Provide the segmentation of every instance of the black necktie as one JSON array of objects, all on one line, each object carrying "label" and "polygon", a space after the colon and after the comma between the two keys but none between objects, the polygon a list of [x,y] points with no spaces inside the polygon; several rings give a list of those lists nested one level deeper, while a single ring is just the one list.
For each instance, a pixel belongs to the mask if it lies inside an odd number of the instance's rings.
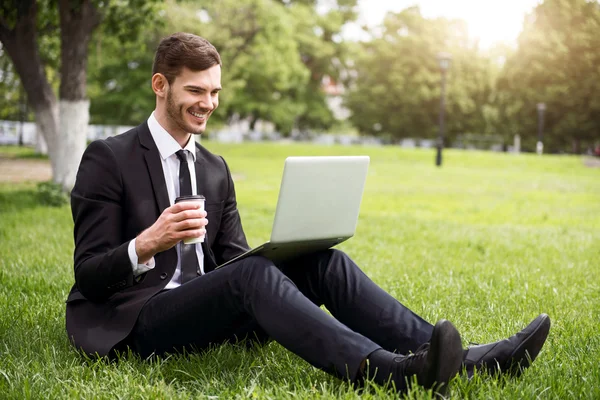
[{"label": "black necktie", "polygon": [[[198,276],[199,270],[199,266],[196,251],[196,244],[186,244],[181,241],[181,280],[182,284]],[[191,179],[187,159],[186,150],[180,150],[176,152],[176,154],[180,162],[179,181],[180,196],[192,195]]]}]

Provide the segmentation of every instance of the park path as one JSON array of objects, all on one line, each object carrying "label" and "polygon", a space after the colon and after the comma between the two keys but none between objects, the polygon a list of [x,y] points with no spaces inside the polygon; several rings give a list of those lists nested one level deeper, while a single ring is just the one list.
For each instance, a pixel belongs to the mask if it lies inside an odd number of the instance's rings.
[{"label": "park path", "polygon": [[5,154],[0,154],[0,183],[13,183],[30,181],[37,182],[47,181],[51,179],[52,175],[50,163],[48,160],[17,158],[12,157]]},{"label": "park path", "polygon": [[585,157],[584,160],[584,165],[588,167],[595,168],[600,168],[600,157],[593,158],[591,157]]}]

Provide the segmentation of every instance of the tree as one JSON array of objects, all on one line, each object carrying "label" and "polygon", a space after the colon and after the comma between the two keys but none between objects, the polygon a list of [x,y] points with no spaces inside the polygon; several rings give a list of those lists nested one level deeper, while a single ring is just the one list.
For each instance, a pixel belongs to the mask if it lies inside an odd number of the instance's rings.
[{"label": "tree", "polygon": [[[217,2],[205,0],[185,1],[169,0],[160,18],[165,23],[160,28],[149,24],[144,29],[143,39],[126,47],[119,42],[102,39],[101,51],[91,51],[90,88],[92,121],[133,124],[146,117],[154,108],[154,99],[149,83],[153,52],[161,38],[175,31],[186,31],[205,37],[215,45],[221,54],[223,62],[223,88],[220,106],[212,118],[211,129],[221,122],[230,122],[242,119],[250,121],[251,127],[259,119],[273,122],[281,133],[288,134],[295,127],[303,129],[328,127],[333,120],[320,85],[324,75],[337,78],[342,67],[345,46],[337,35],[345,21],[351,19],[356,0],[338,0],[327,13],[317,13],[317,1],[241,0],[224,0]],[[128,62],[124,63],[121,56],[128,53]]]},{"label": "tree", "polygon": [[464,21],[440,18],[433,20],[423,18],[418,7],[411,7],[399,13],[388,13],[382,26],[373,31],[371,40],[357,44],[355,51],[354,77],[349,83],[350,89],[345,97],[346,104],[352,113],[351,120],[363,133],[386,136],[390,138],[419,137],[432,138],[438,135],[438,123],[441,74],[436,56],[439,51],[451,52],[453,59],[448,75],[447,114],[447,130],[450,137],[458,133],[471,132],[482,133],[488,128],[486,105],[490,102],[493,86],[493,63],[479,51],[477,44],[469,39]]},{"label": "tree", "polygon": [[317,11],[318,2],[314,0],[294,1],[281,1],[286,3],[296,22],[295,33],[295,40],[298,44],[301,60],[310,72],[308,83],[305,87],[298,87],[290,94],[305,105],[305,110],[296,117],[296,127],[301,130],[318,129],[329,129],[335,122],[333,114],[327,103],[326,94],[322,89],[323,81],[325,77],[339,83],[343,81],[348,70],[349,44],[343,40],[341,35],[343,27],[349,22],[354,21],[357,16],[357,0],[335,0],[328,3],[328,8],[320,12]]},{"label": "tree", "polygon": [[345,45],[341,40],[340,33],[343,25],[356,17],[355,8],[357,0],[341,0],[333,1],[329,10],[324,13],[317,12],[318,1],[312,0],[252,0],[236,1],[226,0],[218,3],[207,1],[193,3],[201,5],[206,17],[203,31],[222,53],[224,60],[230,60],[224,73],[224,77],[230,77],[236,96],[228,96],[224,93],[224,111],[228,118],[249,117],[253,122],[260,118],[273,122],[282,133],[290,133],[292,128],[307,129],[327,129],[333,122],[333,117],[326,101],[326,96],[321,87],[323,77],[327,75],[337,79],[344,67]]},{"label": "tree", "polygon": [[545,151],[580,151],[582,145],[592,148],[594,142],[600,140],[600,47],[600,6],[597,1],[575,0],[546,0],[535,8],[524,24],[524,28],[518,39],[518,48],[508,60],[498,82],[498,104],[500,111],[500,124],[511,127],[517,133],[521,133],[524,147],[533,150],[537,139],[537,117],[536,104],[542,102],[546,104],[545,123],[543,142]]},{"label": "tree", "polygon": [[[60,0],[56,2],[49,0],[4,0],[0,5],[0,40],[10,57],[27,93],[28,102],[34,113],[38,130],[42,133],[47,145],[53,173],[53,180],[67,190],[73,186],[78,165],[86,144],[86,134],[89,117],[89,102],[86,91],[88,45],[93,32],[104,21],[115,27],[114,32],[126,30],[133,32],[140,23],[150,20],[152,7],[150,1],[132,0],[125,2],[115,2],[96,0]],[[49,56],[49,60],[58,66],[60,81],[57,97],[48,78],[43,55]],[[61,48],[54,54],[45,49],[43,54],[40,50],[41,42],[55,43],[58,39]]]},{"label": "tree", "polygon": [[[223,0],[217,3],[210,1],[179,1],[169,0],[161,14],[162,26],[149,25],[145,27],[141,40],[126,46],[117,41],[103,40],[101,52],[92,55],[91,73],[94,79],[91,88],[92,104],[91,111],[94,122],[135,124],[147,117],[154,107],[154,96],[150,86],[151,70],[154,50],[162,37],[177,31],[184,31],[200,35],[208,39],[220,52],[224,68],[222,72],[223,88],[220,105],[211,119],[211,129],[221,123],[246,118],[255,121],[260,118],[271,121],[284,130],[291,130],[296,115],[304,110],[304,105],[288,95],[293,88],[306,86],[309,74],[299,56],[297,43],[293,40],[294,22],[285,6],[269,0]],[[127,62],[122,61],[123,52],[129,55]]]},{"label": "tree", "polygon": [[252,124],[259,119],[273,122],[279,130],[289,133],[294,125],[296,116],[304,112],[306,107],[298,98],[290,94],[299,88],[305,88],[309,78],[309,72],[301,61],[297,42],[293,39],[297,22],[286,7],[271,0],[225,0],[217,4],[210,1],[203,2],[203,7],[207,20],[202,30],[221,53],[224,64],[223,76],[224,86],[221,114],[226,120],[234,120],[240,118],[249,118]]},{"label": "tree", "polygon": [[[90,50],[90,61],[88,77],[89,86],[88,91],[91,102],[90,107],[90,120],[93,124],[116,125],[137,125],[142,121],[148,118],[155,106],[155,96],[151,87],[151,78],[153,59],[153,54],[161,38],[167,35],[164,25],[158,24],[152,24],[143,28],[140,37],[134,40],[123,41],[116,37],[107,33],[101,28],[92,39]],[[167,12],[163,9],[161,14]]]}]

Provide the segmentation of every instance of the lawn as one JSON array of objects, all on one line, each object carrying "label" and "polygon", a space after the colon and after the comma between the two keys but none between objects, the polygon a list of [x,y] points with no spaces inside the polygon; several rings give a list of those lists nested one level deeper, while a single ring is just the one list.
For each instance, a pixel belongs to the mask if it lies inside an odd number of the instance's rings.
[{"label": "lawn", "polygon": [[[526,399],[600,398],[600,168],[585,168],[582,157],[445,151],[443,168],[434,167],[434,151],[388,147],[357,147],[261,144],[224,145],[206,141],[205,146],[228,159],[236,184],[240,213],[251,246],[268,239],[283,162],[288,155],[324,155],[367,154],[372,158],[356,236],[340,246],[383,288],[429,321],[447,318],[460,330],[465,345],[499,340],[518,331],[542,311],[551,315],[553,325],[546,345],[533,365],[518,380],[480,375],[469,381],[462,377],[454,378],[448,395],[453,398]],[[83,358],[70,346],[65,335],[64,302],[73,282],[72,261],[73,245],[70,206],[55,208],[38,205],[35,182],[13,184],[0,182],[0,398],[15,399],[75,398],[272,399],[364,398],[369,399],[397,398],[391,389],[371,386],[360,392],[314,368],[275,343],[249,350],[231,345],[222,346],[203,353],[141,360],[130,354],[115,362]],[[32,158],[31,153],[0,148],[0,153],[10,153],[12,158]],[[430,398],[432,393],[416,388],[409,393],[409,398]]]}]

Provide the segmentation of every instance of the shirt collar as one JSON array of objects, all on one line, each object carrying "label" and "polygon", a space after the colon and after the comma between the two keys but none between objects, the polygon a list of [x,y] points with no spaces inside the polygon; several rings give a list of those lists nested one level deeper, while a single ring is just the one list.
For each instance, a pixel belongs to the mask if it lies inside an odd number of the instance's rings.
[{"label": "shirt collar", "polygon": [[[182,149],[177,141],[158,123],[153,111],[147,122],[151,134],[156,144],[160,154],[164,161],[165,160],[173,155],[178,151]],[[192,135],[186,145],[183,149],[188,150],[192,155],[193,161],[196,162],[196,152],[194,136]]]}]

